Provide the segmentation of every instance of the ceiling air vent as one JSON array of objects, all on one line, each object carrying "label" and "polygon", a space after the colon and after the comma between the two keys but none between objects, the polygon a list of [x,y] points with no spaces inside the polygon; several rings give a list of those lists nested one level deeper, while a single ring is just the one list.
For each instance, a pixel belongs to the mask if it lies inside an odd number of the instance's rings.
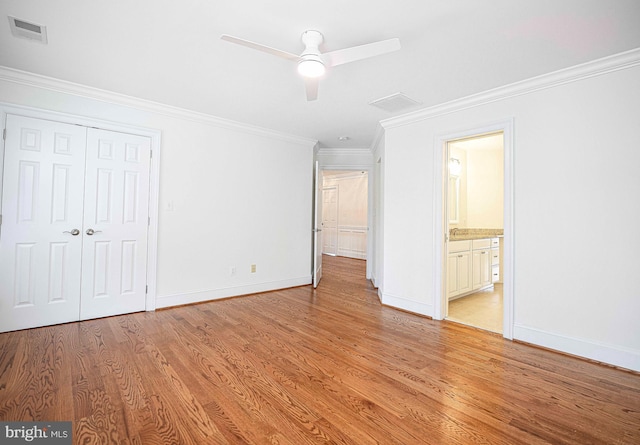
[{"label": "ceiling air vent", "polygon": [[421,103],[410,98],[402,93],[400,92],[381,98],[369,103],[371,105],[379,108],[388,112],[394,113],[415,107],[421,104]]},{"label": "ceiling air vent", "polygon": [[40,42],[46,44],[47,41],[46,26],[40,25],[16,18],[16,17],[9,16],[10,27],[13,36]]}]

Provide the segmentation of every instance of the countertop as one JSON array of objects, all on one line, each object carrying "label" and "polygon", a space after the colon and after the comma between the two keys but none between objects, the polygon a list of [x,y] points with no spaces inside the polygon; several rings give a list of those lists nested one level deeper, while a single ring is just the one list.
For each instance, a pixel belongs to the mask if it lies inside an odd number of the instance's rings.
[{"label": "countertop", "polygon": [[484,239],[486,238],[503,237],[504,232],[503,229],[469,228],[456,228],[450,229],[449,236],[449,241],[465,240]]}]

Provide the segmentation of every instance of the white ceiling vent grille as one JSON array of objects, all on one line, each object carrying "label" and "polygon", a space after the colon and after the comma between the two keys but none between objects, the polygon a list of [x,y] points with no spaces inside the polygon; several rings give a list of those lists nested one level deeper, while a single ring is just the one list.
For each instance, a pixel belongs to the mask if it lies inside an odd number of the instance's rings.
[{"label": "white ceiling vent grille", "polygon": [[381,98],[369,103],[371,105],[379,108],[385,111],[393,113],[415,107],[422,103],[410,98],[401,92],[400,92]]},{"label": "white ceiling vent grille", "polygon": [[45,26],[19,19],[15,17],[9,16],[10,27],[13,36],[40,42],[46,44],[47,42],[47,35]]}]

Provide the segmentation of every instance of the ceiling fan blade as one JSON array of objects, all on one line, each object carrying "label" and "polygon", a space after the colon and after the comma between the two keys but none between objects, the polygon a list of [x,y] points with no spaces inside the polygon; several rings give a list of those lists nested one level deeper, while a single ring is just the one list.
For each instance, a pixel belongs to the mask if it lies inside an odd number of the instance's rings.
[{"label": "ceiling fan blade", "polygon": [[273,48],[253,42],[228,35],[222,34],[221,39],[229,42],[237,44],[254,49],[277,56],[283,58],[295,61],[299,61],[300,56]]},{"label": "ceiling fan blade", "polygon": [[313,101],[317,99],[318,95],[319,82],[319,78],[305,78],[305,85],[307,101]]},{"label": "ceiling fan blade", "polygon": [[397,38],[390,39],[362,45],[324,53],[321,56],[326,65],[331,66],[335,66],[376,56],[401,49],[400,40]]}]

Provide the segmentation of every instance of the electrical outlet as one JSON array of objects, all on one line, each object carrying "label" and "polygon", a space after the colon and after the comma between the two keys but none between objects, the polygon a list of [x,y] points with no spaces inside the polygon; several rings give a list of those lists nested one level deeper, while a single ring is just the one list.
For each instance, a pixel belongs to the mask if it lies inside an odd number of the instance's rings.
[{"label": "electrical outlet", "polygon": [[235,266],[231,266],[230,269],[230,275],[232,275],[232,276],[236,274],[236,268]]},{"label": "electrical outlet", "polygon": [[257,265],[253,264],[251,266],[251,273],[255,273],[256,271],[256,266]]}]

